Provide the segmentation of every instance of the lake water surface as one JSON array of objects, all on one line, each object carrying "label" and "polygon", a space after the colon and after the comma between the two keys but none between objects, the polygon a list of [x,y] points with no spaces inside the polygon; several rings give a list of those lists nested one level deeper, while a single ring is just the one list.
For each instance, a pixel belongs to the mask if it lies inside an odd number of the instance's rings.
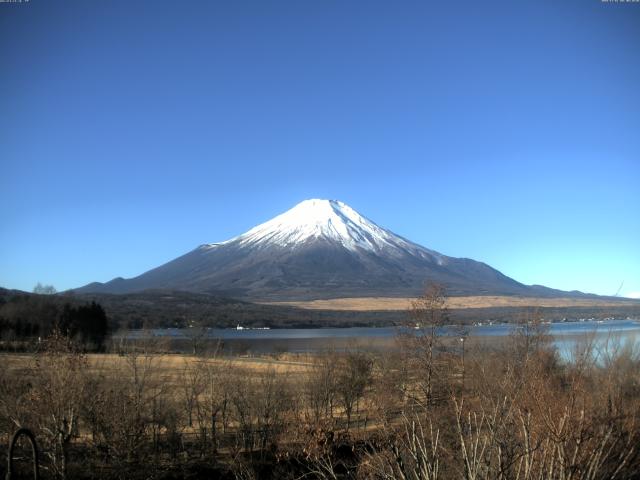
[{"label": "lake water surface", "polygon": [[[349,328],[267,329],[207,329],[206,336],[211,339],[219,339],[232,349],[252,351],[258,353],[278,351],[303,352],[317,351],[329,348],[345,348],[353,344],[374,349],[389,348],[400,331],[399,327],[354,327]],[[640,341],[640,320],[627,318],[615,320],[562,322],[548,324],[548,331],[563,358],[570,358],[576,347],[587,340],[591,341],[596,349],[618,349]],[[516,324],[503,324],[480,325],[465,327],[468,333],[468,339],[489,341],[493,338],[505,337],[521,326]],[[188,340],[194,332],[189,329],[155,329],[150,332],[136,331],[127,332],[129,338],[140,338],[150,333],[154,336],[167,337],[173,340]],[[443,327],[439,333],[446,336],[460,336],[460,331],[454,327]]]}]

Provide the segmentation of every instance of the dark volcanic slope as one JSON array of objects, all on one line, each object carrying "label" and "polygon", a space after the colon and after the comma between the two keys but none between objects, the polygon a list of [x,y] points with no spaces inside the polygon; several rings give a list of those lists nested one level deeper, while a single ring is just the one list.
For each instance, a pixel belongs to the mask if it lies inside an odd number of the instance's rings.
[{"label": "dark volcanic slope", "polygon": [[449,295],[501,295],[566,296],[571,294],[538,286],[525,286],[483,263],[469,259],[449,257],[415,244],[380,227],[341,202],[322,200],[309,200],[236,238],[223,243],[203,245],[176,259],[132,279],[118,278],[104,284],[91,283],[77,292],[125,293],[154,289],[167,289],[216,294],[260,300],[282,300],[380,296],[415,296],[429,280],[446,285]]},{"label": "dark volcanic slope", "polygon": [[387,258],[367,252],[353,252],[323,241],[315,241],[292,250],[282,247],[274,247],[264,250],[250,251],[237,245],[229,244],[213,250],[202,247],[133,279],[116,279],[103,285],[93,283],[81,290],[86,292],[125,293],[150,289],[177,289],[186,291],[216,293],[258,299],[296,299],[377,296],[409,296],[417,294],[428,279],[446,284],[450,294],[490,294],[525,295],[529,293],[529,288],[505,276],[485,264],[466,259],[448,259],[444,266],[428,258],[406,254],[399,258]]}]

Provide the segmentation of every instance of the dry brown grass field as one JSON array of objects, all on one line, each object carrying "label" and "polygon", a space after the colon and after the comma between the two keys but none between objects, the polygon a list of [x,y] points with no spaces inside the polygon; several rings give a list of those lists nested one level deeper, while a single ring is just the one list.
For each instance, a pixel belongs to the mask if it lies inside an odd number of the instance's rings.
[{"label": "dry brown grass field", "polygon": [[[313,355],[303,355],[281,354],[276,357],[272,356],[247,357],[212,358],[174,353],[154,354],[154,368],[157,373],[165,378],[179,379],[180,372],[191,367],[197,363],[205,363],[216,366],[234,369],[240,368],[261,374],[266,371],[274,371],[280,374],[293,375],[308,372],[314,365]],[[86,355],[88,372],[93,373],[122,370],[127,366],[127,358],[122,355],[111,353]],[[13,353],[1,352],[0,357],[0,363],[5,371],[9,372],[24,371],[33,366],[38,356],[28,353]]]},{"label": "dry brown grass field", "polygon": [[[263,479],[368,480],[448,480],[537,479],[564,480],[633,479],[640,466],[640,357],[634,349],[623,349],[597,362],[587,341],[572,365],[561,362],[543,324],[539,323],[501,340],[442,338],[429,326],[399,336],[393,348],[376,352],[354,345],[348,349],[323,353],[250,356],[227,356],[215,350],[194,355],[170,353],[163,342],[121,344],[116,353],[84,354],[63,338],[46,339],[35,353],[0,354],[0,438],[4,443],[19,425],[32,429],[41,445],[43,479],[134,479],[219,478],[233,480]],[[5,476],[6,459],[0,450],[0,475]],[[427,317],[436,323],[443,320],[436,315]]]},{"label": "dry brown grass field", "polygon": [[[451,309],[492,308],[499,307],[611,307],[625,305],[636,305],[640,304],[637,300],[625,299],[609,299],[545,298],[506,296],[465,296],[461,297],[447,297],[446,306]],[[369,298],[343,298],[320,300],[281,302],[262,302],[265,304],[293,306],[308,309],[347,311],[402,311],[408,309],[413,298],[375,297]]]}]

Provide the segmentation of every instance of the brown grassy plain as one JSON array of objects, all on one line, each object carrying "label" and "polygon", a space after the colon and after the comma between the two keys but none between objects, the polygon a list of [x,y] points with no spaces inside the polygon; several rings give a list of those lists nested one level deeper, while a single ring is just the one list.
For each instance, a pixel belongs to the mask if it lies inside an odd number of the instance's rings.
[{"label": "brown grassy plain", "polygon": [[[463,296],[459,297],[448,297],[445,302],[448,309],[456,309],[487,308],[506,307],[590,307],[612,307],[626,305],[639,305],[638,300],[625,299],[560,298],[544,298],[509,296]],[[343,298],[320,300],[281,302],[263,302],[264,304],[292,306],[302,308],[316,310],[356,311],[403,311],[408,309],[413,298],[376,297],[366,298],[358,297],[356,298]]]},{"label": "brown grassy plain", "polygon": [[[628,478],[640,468],[640,452],[635,447],[640,439],[640,357],[634,349],[624,349],[598,363],[593,359],[588,341],[573,364],[560,363],[543,324],[534,324],[498,342],[469,338],[464,342],[438,337],[435,328],[399,336],[395,348],[376,352],[354,347],[350,350],[300,355],[287,353],[259,356],[222,356],[220,350],[198,356],[169,353],[165,344],[130,345],[118,353],[82,354],[56,343],[33,354],[0,354],[0,439],[7,440],[17,425],[29,425],[42,442],[48,478],[172,479],[177,478],[377,480],[403,478],[417,480],[484,479],[554,480]],[[64,438],[55,432],[66,430],[70,417],[75,425]]]}]

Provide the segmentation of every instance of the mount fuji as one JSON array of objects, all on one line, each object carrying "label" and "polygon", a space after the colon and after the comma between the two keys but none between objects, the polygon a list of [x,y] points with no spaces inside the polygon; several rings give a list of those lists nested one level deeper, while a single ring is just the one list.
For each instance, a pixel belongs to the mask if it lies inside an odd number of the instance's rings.
[{"label": "mount fuji", "polygon": [[450,257],[416,244],[376,224],[340,201],[312,199],[303,201],[284,213],[230,240],[202,245],[180,257],[131,279],[117,278],[106,283],[92,283],[75,291],[81,293],[129,293],[152,289],[165,289],[217,294],[262,301],[277,300],[300,300],[374,296],[397,297],[415,296],[421,292],[426,282],[433,281],[444,285],[449,295],[496,295],[567,296],[567,293],[539,286],[525,286],[485,264],[471,259]]}]

